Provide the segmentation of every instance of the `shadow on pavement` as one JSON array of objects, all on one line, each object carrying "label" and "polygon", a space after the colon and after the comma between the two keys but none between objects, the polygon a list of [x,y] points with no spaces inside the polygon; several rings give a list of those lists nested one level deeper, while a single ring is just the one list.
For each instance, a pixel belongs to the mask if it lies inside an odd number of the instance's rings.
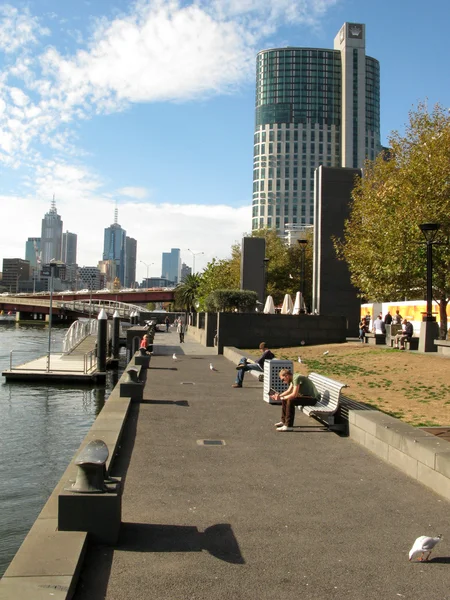
[{"label": "shadow on pavement", "polygon": [[140,401],[140,404],[144,404],[165,405],[174,405],[186,407],[189,407],[189,402],[186,400],[179,400],[175,401],[171,400],[147,400],[145,399]]},{"label": "shadow on pavement", "polygon": [[203,533],[193,526],[166,525],[135,523],[122,523],[119,542],[117,549],[122,551],[141,552],[200,552],[205,550],[218,559],[235,564],[245,564],[237,541],[229,524],[216,524],[205,529]]}]

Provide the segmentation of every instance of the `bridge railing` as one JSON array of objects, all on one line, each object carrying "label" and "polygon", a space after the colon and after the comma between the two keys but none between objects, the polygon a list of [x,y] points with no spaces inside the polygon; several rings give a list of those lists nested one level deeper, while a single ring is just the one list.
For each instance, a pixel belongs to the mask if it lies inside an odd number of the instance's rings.
[{"label": "bridge railing", "polygon": [[96,334],[98,330],[98,319],[93,319],[88,321],[80,321],[78,320],[74,322],[66,333],[63,342],[62,348],[63,354],[67,354],[73,350],[76,346],[88,336],[91,335]]},{"label": "bridge railing", "polygon": [[87,314],[97,315],[103,308],[110,317],[117,311],[120,317],[125,319],[129,318],[131,313],[135,311],[142,312],[147,310],[141,306],[116,301],[94,300],[75,300],[71,301],[56,301],[55,306],[66,309]]}]

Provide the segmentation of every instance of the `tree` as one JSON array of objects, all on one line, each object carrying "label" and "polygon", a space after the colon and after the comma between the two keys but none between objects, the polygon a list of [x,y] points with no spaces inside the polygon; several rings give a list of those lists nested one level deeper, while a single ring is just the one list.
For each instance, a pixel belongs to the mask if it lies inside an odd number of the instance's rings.
[{"label": "tree", "polygon": [[409,122],[403,135],[393,131],[389,139],[390,150],[388,159],[380,154],[375,161],[366,164],[363,177],[356,185],[352,195],[351,214],[345,226],[343,240],[334,240],[339,257],[347,260],[353,283],[367,299],[375,301],[403,299],[407,297],[425,296],[426,282],[426,249],[423,236],[418,226],[422,223],[436,222],[441,224],[440,237],[442,244],[433,246],[433,295],[440,308],[441,337],[445,340],[447,333],[447,307],[450,290],[450,249],[448,243],[450,232],[450,114],[438,104],[430,113],[425,103],[409,113]]},{"label": "tree", "polygon": [[213,292],[218,289],[239,289],[240,283],[240,258],[241,254],[239,245],[236,244],[232,246],[231,259],[223,259],[219,260],[214,258],[206,267],[202,274],[197,297],[202,308],[205,308],[206,298]]},{"label": "tree", "polygon": [[195,300],[197,299],[199,286],[201,281],[201,275],[197,274],[190,274],[185,277],[184,281],[177,286],[175,290],[175,300],[177,305],[190,312],[193,309]]}]

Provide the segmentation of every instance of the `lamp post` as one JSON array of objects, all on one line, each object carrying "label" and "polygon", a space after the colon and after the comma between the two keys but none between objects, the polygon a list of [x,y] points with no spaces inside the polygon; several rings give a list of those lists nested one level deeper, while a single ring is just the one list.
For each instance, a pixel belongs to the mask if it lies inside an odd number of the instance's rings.
[{"label": "lamp post", "polygon": [[144,264],[146,267],[146,287],[148,288],[149,271],[149,267],[153,265],[155,263],[147,263],[141,260],[139,261]]},{"label": "lamp post", "polygon": [[47,365],[47,372],[51,371],[50,370],[51,352],[51,346],[52,324],[52,304],[53,296],[54,274],[54,269],[56,266],[56,259],[52,259],[50,262],[50,291],[49,314],[49,333],[48,342]]},{"label": "lamp post", "polygon": [[301,239],[297,240],[301,250],[301,268],[300,279],[301,277],[300,289],[303,303],[304,303],[304,299],[305,277],[305,257],[306,247],[308,243],[308,240],[304,239]]},{"label": "lamp post", "polygon": [[195,272],[195,257],[198,255],[202,255],[205,253],[203,252],[194,252],[188,248],[188,251],[192,254],[193,258],[193,271],[192,273],[194,276]]},{"label": "lamp post", "polygon": [[432,300],[433,296],[432,291],[432,247],[435,242],[436,235],[440,227],[440,223],[426,223],[418,225],[424,236],[427,249],[427,281],[426,296],[427,308],[426,313],[423,317],[420,331],[419,346],[419,351],[426,352],[437,351],[433,341],[439,337],[439,330],[435,318],[432,313]]}]

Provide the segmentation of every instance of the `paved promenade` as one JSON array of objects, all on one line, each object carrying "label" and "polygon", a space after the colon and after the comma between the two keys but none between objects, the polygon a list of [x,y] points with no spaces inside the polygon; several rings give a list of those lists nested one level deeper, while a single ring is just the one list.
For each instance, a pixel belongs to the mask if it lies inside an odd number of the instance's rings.
[{"label": "paved promenade", "polygon": [[[280,417],[280,408],[262,401],[262,384],[247,373],[243,389],[232,389],[236,367],[221,356],[207,355],[207,350],[188,338],[180,347],[176,333],[161,334],[155,336],[155,353],[148,373],[143,403],[133,404],[115,473],[125,477],[121,537],[117,547],[90,546],[74,600],[185,600],[380,599],[441,600],[450,599],[449,503],[382,461],[351,440],[324,430],[313,420],[298,413],[294,433],[277,433],[272,426]],[[408,563],[408,552],[416,536],[443,533],[444,538],[430,563]],[[199,440],[223,440],[225,445],[200,446]],[[180,359],[172,360],[173,351]],[[216,371],[208,369],[211,361]]]}]

